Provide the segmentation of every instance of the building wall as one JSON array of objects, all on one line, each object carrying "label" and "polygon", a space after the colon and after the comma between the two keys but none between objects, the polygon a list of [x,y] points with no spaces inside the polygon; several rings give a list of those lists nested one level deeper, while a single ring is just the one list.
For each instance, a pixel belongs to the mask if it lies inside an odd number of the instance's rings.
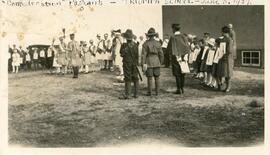
[{"label": "building wall", "polygon": [[[210,32],[211,36],[215,38],[220,36],[221,27],[229,23],[233,23],[236,34],[236,38],[238,51],[238,58],[236,64],[240,65],[241,59],[241,49],[260,49],[264,51],[264,6],[163,6],[162,10],[163,12],[163,34],[172,34],[171,29],[171,23],[180,23],[181,27],[183,33],[190,33],[196,35],[201,38],[204,32]],[[264,64],[263,60],[263,52],[261,52],[262,54],[261,64]]]}]

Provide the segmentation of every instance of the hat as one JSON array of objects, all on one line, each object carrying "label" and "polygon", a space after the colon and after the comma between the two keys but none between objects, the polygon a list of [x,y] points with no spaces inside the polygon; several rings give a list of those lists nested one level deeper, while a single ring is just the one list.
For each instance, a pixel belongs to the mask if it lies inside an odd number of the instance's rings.
[{"label": "hat", "polygon": [[227,25],[228,27],[228,28],[232,29],[233,27],[233,25],[231,23]]},{"label": "hat", "polygon": [[114,30],[111,32],[116,33],[121,33],[121,30],[119,28],[118,30]]},{"label": "hat", "polygon": [[101,37],[101,35],[99,34],[97,34],[97,37]]},{"label": "hat", "polygon": [[132,40],[135,36],[132,31],[131,29],[127,29],[125,33],[122,34],[122,36],[128,40]]},{"label": "hat", "polygon": [[108,33],[105,33],[104,36],[108,37]]},{"label": "hat", "polygon": [[210,33],[208,32],[204,32],[204,35],[210,35]]},{"label": "hat", "polygon": [[228,26],[224,26],[223,28],[222,26],[222,32],[225,33],[229,33],[230,31],[230,30]]},{"label": "hat", "polygon": [[172,25],[173,30],[174,29],[178,29],[179,31],[180,27],[181,29],[180,24],[175,23],[173,24]]},{"label": "hat", "polygon": [[215,44],[215,39],[214,38],[210,38],[207,42],[209,45],[214,46]]},{"label": "hat", "polygon": [[[59,39],[60,40],[64,39],[64,36],[60,36]],[[69,35],[72,36],[72,34]],[[74,37],[74,34],[73,35]]]},{"label": "hat", "polygon": [[70,36],[75,36],[75,34],[73,33],[71,33]]},{"label": "hat", "polygon": [[157,36],[157,34],[154,28],[150,28],[146,34],[146,36]]},{"label": "hat", "polygon": [[94,43],[93,42],[92,38],[91,40],[89,40],[90,43]]}]

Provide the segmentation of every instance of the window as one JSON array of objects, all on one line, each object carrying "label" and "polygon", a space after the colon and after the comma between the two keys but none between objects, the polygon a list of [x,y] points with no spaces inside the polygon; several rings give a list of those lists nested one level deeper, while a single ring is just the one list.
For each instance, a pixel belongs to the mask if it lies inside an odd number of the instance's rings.
[{"label": "window", "polygon": [[260,51],[257,51],[253,50],[255,51],[249,50],[251,51],[242,51],[242,65],[245,66],[260,66]]}]

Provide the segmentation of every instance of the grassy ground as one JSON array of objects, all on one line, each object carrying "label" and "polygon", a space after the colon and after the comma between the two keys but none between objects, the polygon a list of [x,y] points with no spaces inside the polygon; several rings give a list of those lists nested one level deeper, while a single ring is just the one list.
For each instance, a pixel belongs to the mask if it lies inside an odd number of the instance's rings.
[{"label": "grassy ground", "polygon": [[160,144],[177,146],[198,147],[243,146],[250,146],[263,143],[264,137],[264,77],[263,72],[251,73],[240,70],[235,71],[232,91],[228,94],[211,90],[200,86],[199,81],[187,76],[185,94],[182,96],[171,94],[174,90],[174,80],[169,69],[162,69],[162,89],[159,97],[147,97],[143,95],[146,93],[146,80],[140,84],[140,98],[126,101],[117,100],[123,91],[123,85],[115,85],[112,83],[117,82],[113,73],[101,72],[97,73],[80,75],[79,79],[72,79],[70,75],[61,76],[57,75],[50,75],[40,71],[23,73],[9,75],[9,141],[10,145],[16,145],[36,147],[81,147],[126,146],[136,144]]}]

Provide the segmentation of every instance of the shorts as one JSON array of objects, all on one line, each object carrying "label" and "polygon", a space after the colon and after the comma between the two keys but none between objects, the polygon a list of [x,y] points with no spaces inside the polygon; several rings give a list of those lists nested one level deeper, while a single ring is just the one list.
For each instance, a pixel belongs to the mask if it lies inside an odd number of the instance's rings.
[{"label": "shorts", "polygon": [[152,76],[156,77],[159,77],[160,75],[160,67],[157,67],[153,68],[147,68],[146,75],[148,77],[154,77]]}]

